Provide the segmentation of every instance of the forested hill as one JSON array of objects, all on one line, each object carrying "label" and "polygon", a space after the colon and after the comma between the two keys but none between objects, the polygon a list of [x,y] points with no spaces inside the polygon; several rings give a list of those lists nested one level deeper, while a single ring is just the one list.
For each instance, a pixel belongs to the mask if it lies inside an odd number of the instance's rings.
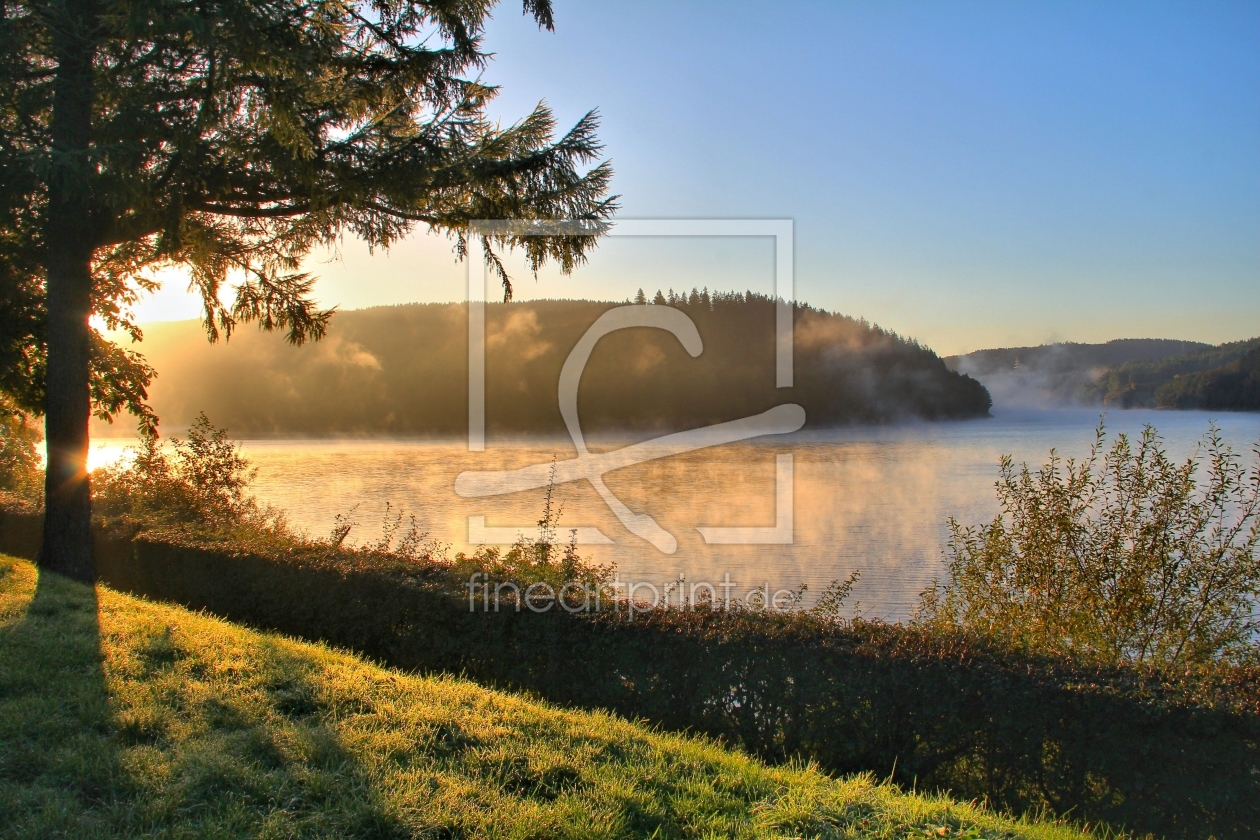
[{"label": "forested hill", "polygon": [[952,369],[968,373],[985,383],[999,405],[1026,404],[1064,404],[1112,406],[1122,408],[1186,408],[1260,410],[1260,371],[1256,370],[1260,338],[1217,345],[1160,339],[1124,339],[1101,344],[1060,344],[978,351],[944,360]]},{"label": "forested hill", "polygon": [[[986,389],[973,379],[950,371],[930,349],[862,321],[798,305],[795,312],[795,387],[775,389],[774,300],[751,293],[677,297],[672,304],[692,318],[703,341],[703,353],[693,359],[674,336],[662,330],[639,328],[612,333],[599,341],[580,381],[579,410],[584,430],[682,429],[749,416],[790,401],[805,407],[808,426],[891,421],[904,418],[943,419],[985,416],[991,403]],[[278,336],[243,329],[226,344],[207,346],[200,324],[192,321],[149,325],[141,349],[160,373],[151,390],[151,402],[167,428],[184,426],[201,410],[234,435],[464,434],[467,428],[467,316],[462,304],[414,304],[340,312],[333,318],[327,338],[317,343],[291,348]],[[572,348],[595,319],[618,303],[575,300],[488,303],[486,314],[486,416],[490,432],[565,433],[556,397],[560,369]]]},{"label": "forested hill", "polygon": [[1109,393],[1118,397],[1126,404],[1154,404],[1159,407],[1260,411],[1260,338],[1245,342],[1235,342],[1192,357],[1170,359],[1159,365],[1125,366],[1108,377]]}]

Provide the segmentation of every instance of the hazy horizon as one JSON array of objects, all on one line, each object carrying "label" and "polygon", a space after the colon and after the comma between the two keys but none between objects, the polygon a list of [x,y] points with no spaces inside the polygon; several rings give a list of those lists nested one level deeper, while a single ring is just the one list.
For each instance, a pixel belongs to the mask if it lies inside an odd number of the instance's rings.
[{"label": "hazy horizon", "polygon": [[[840,311],[827,309],[826,311],[868,321],[875,326],[886,328],[904,338],[918,340],[942,358],[961,356],[986,350],[1044,346],[1058,344],[1103,344],[1114,341],[1147,340],[1198,341],[1179,335],[1118,335],[1095,341],[1079,341],[1064,339],[998,346],[974,346],[969,349],[955,352],[945,352],[914,335],[894,330],[857,312]],[[361,306],[338,306],[337,313],[353,312],[379,308],[418,305],[433,305],[438,306],[466,303],[464,299],[446,300],[404,300],[388,303],[373,303]],[[587,301],[597,303],[624,303],[632,298],[613,299],[609,298],[579,297],[520,296],[513,299],[513,304],[538,301]],[[181,317],[163,318],[138,321],[141,328],[203,320],[200,314]],[[1206,341],[1201,343],[1214,345],[1246,340],[1260,336],[1260,323],[1253,332],[1217,341]],[[124,331],[107,332],[114,340],[131,344]],[[144,342],[134,345],[140,352],[144,353]],[[814,305],[809,300],[797,300],[801,305]],[[254,331],[254,325],[246,325],[243,330]],[[709,291],[728,291],[710,288]]]},{"label": "hazy horizon", "polygon": [[[490,111],[505,123],[519,119],[545,98],[563,128],[597,107],[623,218],[770,218],[794,220],[796,298],[919,338],[943,355],[1062,341],[1093,343],[1130,336],[1223,343],[1260,333],[1260,7],[1247,2],[1010,4],[991,2],[784,3],[771,11],[749,4],[574,3],[561,0],[555,7],[556,32],[546,33],[505,5],[488,27],[484,46],[495,54],[483,78],[501,89]],[[764,241],[676,243],[608,239],[572,278],[545,271],[537,283],[515,262],[518,297],[625,299],[638,289],[703,287],[771,292],[771,248]],[[347,239],[336,262],[321,252],[307,260],[321,303],[355,310],[378,304],[461,300],[467,275],[446,241],[419,232],[384,254]],[[142,322],[193,317],[196,305],[174,277],[166,290],[138,307]]]}]

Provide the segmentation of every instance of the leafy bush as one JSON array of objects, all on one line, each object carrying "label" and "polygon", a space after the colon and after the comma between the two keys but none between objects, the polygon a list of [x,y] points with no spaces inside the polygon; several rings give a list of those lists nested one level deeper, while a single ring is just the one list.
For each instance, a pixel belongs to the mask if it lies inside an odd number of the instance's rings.
[{"label": "leafy bush", "polygon": [[8,493],[25,502],[41,503],[43,488],[43,462],[39,449],[42,436],[35,421],[0,396],[0,492]]},{"label": "leafy bush", "polygon": [[1017,471],[1009,455],[1002,458],[996,490],[1002,512],[989,524],[967,528],[950,518],[949,580],[924,592],[919,622],[976,632],[1028,650],[1110,663],[1125,661],[1173,666],[1217,662],[1254,663],[1260,660],[1256,599],[1260,592],[1260,564],[1255,553],[1260,531],[1260,463],[1247,471],[1213,425],[1203,440],[1201,454],[1178,464],[1169,459],[1155,430],[1148,425],[1135,445],[1122,433],[1104,453],[1105,430],[1101,423],[1087,459],[1064,461],[1052,450],[1050,460],[1035,473],[1025,464]]},{"label": "leafy bush", "polygon": [[139,446],[131,451],[130,459],[95,471],[93,475],[93,500],[96,513],[106,520],[123,520],[137,526],[180,525],[216,529],[252,527],[256,530],[283,530],[283,515],[275,509],[261,506],[247,491],[255,473],[225,430],[213,427],[203,413],[189,429],[186,439],[173,438],[169,450],[151,430],[143,432]]},{"label": "leafy bush", "polygon": [[449,564],[452,574],[461,584],[480,572],[486,585],[509,583],[522,590],[536,583],[546,584],[571,602],[577,602],[577,590],[602,591],[613,578],[613,566],[591,564],[579,555],[576,545],[576,531],[571,531],[569,541],[561,544],[557,536],[562,507],[554,502],[555,464],[546,490],[542,515],[537,522],[538,532],[536,537],[521,536],[506,552],[494,547],[482,547],[469,556],[459,552]]}]

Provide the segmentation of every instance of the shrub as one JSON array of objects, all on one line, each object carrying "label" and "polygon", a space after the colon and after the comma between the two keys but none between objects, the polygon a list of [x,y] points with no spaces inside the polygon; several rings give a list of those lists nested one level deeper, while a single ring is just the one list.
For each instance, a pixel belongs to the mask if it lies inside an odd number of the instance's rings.
[{"label": "shrub", "polygon": [[106,520],[122,520],[139,527],[178,525],[215,529],[228,529],[252,526],[257,530],[284,530],[282,513],[261,505],[246,492],[255,472],[223,429],[214,428],[203,413],[189,429],[187,439],[173,438],[169,450],[152,430],[143,431],[139,446],[130,451],[131,459],[95,471],[93,477],[93,499],[95,512]]},{"label": "shrub", "polygon": [[1256,548],[1260,533],[1260,463],[1246,471],[1213,424],[1202,442],[1200,453],[1179,464],[1169,459],[1155,430],[1148,425],[1135,445],[1123,434],[1104,452],[1105,429],[1100,423],[1090,455],[1082,461],[1063,460],[1052,450],[1049,461],[1035,473],[1025,464],[1017,471],[1010,456],[1002,456],[996,491],[1002,512],[989,524],[967,528],[950,518],[949,580],[924,592],[919,622],[971,631],[1029,650],[1109,663],[1125,661],[1172,666],[1218,662],[1257,662],[1260,625],[1255,608],[1260,582]]},{"label": "shrub", "polygon": [[571,531],[569,541],[561,544],[557,537],[562,506],[554,503],[554,487],[555,467],[553,463],[551,478],[545,492],[543,512],[537,523],[538,532],[536,537],[521,536],[506,552],[494,547],[484,547],[469,555],[458,553],[449,563],[452,575],[462,584],[479,572],[486,585],[509,583],[523,590],[536,583],[546,584],[572,602],[576,601],[577,593],[573,590],[602,591],[613,578],[614,567],[590,564],[579,555],[576,545],[576,531]]}]

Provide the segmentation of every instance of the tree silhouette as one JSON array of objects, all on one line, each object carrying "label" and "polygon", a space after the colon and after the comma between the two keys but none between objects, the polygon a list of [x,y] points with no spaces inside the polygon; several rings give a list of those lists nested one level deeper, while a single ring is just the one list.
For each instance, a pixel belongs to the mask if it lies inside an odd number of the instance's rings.
[{"label": "tree silhouette", "polygon": [[[143,403],[152,371],[142,358],[106,342],[88,323],[91,316],[141,337],[128,311],[139,293],[156,285],[143,271],[165,265],[184,265],[204,303],[206,332],[211,342],[251,320],[297,344],[323,336],[331,312],[316,307],[300,260],[310,249],[347,233],[385,248],[419,224],[454,237],[456,254],[466,257],[476,237],[469,223],[477,219],[578,219],[598,234],[616,207],[607,190],[612,170],[599,157],[594,112],[557,139],[552,114],[542,103],[524,120],[504,128],[486,118],[486,105],[497,91],[478,77],[489,58],[480,41],[493,0],[36,0],[0,0],[0,351],[6,364],[0,387],[28,409],[44,410],[48,451],[45,528],[41,565],[82,579],[90,577],[90,494],[86,469],[89,415],[128,409],[150,428],[157,420]],[[590,235],[516,236],[509,232],[479,238],[483,256],[512,290],[498,253],[520,247],[532,269],[551,259],[570,271],[595,241]],[[553,27],[550,0],[524,0],[524,9],[546,30]],[[231,303],[221,302],[230,277],[236,288]]]}]

